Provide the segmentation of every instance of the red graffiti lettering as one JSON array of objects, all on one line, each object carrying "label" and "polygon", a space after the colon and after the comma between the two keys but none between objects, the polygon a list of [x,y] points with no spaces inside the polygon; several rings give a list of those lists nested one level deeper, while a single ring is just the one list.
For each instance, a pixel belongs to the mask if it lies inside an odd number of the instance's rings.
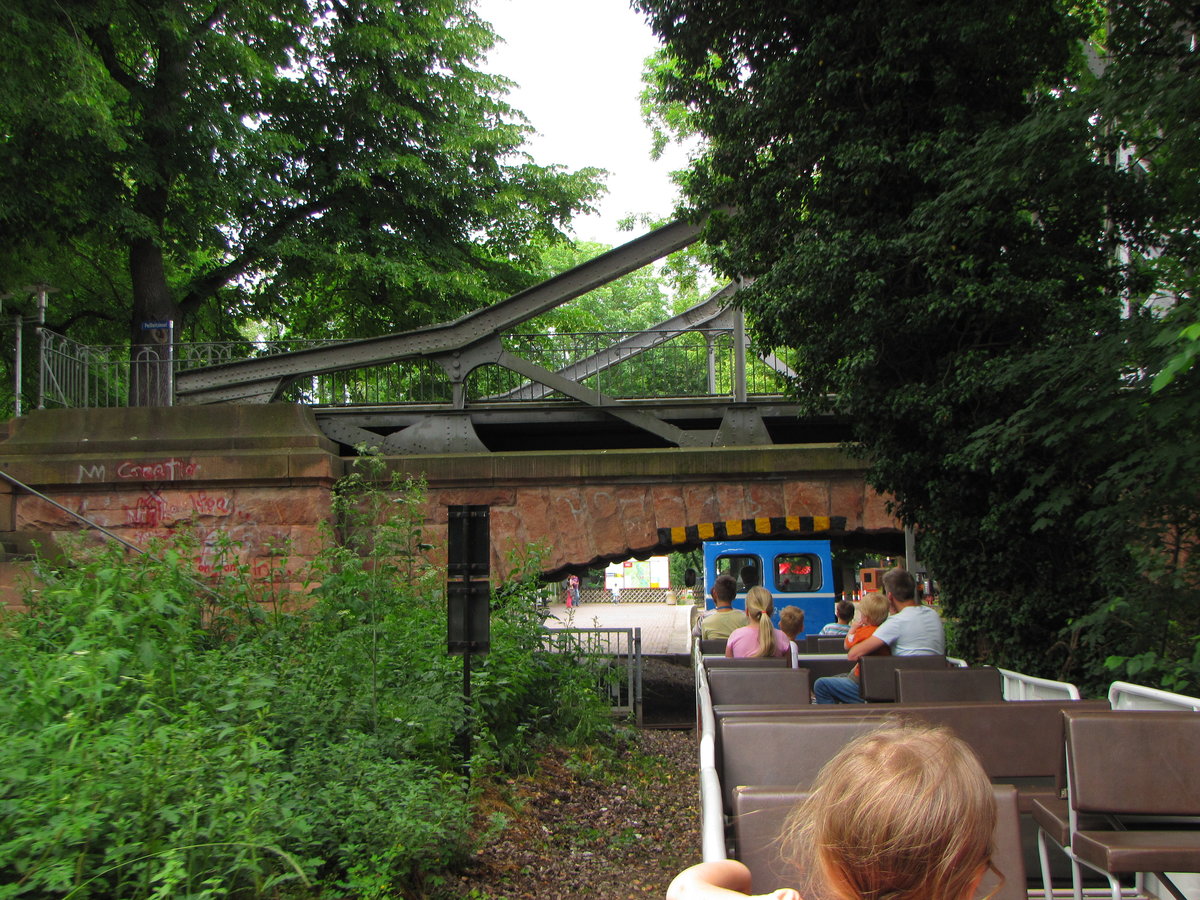
[{"label": "red graffiti lettering", "polygon": [[193,510],[197,513],[204,515],[213,515],[226,516],[231,514],[233,510],[233,503],[230,497],[210,497],[204,491],[196,494],[189,495],[189,500]]},{"label": "red graffiti lettering", "polygon": [[153,529],[161,526],[166,518],[167,504],[164,498],[158,492],[150,492],[137,499],[133,507],[124,507],[127,525]]}]

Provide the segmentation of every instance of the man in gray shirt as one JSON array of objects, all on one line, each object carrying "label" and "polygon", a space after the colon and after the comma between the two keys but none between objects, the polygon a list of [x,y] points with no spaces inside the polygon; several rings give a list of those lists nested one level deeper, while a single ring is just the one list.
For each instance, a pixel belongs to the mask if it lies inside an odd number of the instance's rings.
[{"label": "man in gray shirt", "polygon": [[[945,655],[945,641],[943,624],[937,612],[930,607],[919,604],[916,598],[916,585],[913,576],[900,566],[887,571],[883,578],[883,585],[888,598],[890,614],[886,621],[868,638],[851,646],[848,652],[848,659],[854,661],[886,647],[896,656]],[[863,703],[857,681],[847,676],[818,678],[814,684],[814,695],[817,703]]]}]

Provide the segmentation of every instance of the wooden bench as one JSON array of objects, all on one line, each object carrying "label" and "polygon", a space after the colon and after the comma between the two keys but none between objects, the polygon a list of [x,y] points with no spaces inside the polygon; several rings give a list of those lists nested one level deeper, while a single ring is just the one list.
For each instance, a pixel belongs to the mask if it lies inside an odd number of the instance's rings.
[{"label": "wooden bench", "polygon": [[[750,868],[753,894],[763,894],[780,887],[800,887],[797,874],[781,857],[782,844],[779,838],[788,813],[807,796],[804,791],[755,786],[738,789],[733,800],[734,856]],[[1010,785],[998,785],[994,787],[997,806],[997,817],[992,862],[1005,879],[995,896],[995,900],[1027,900],[1026,871],[1021,848],[1016,790]],[[985,892],[995,886],[996,877],[988,872],[982,887]]]},{"label": "wooden bench", "polygon": [[717,751],[717,763],[726,815],[733,814],[733,799],[737,788],[748,785],[774,786],[791,790],[808,788],[824,764],[851,740],[878,727],[879,720],[843,717],[834,719],[814,718],[802,724],[774,719],[734,719],[717,726],[721,733]]}]

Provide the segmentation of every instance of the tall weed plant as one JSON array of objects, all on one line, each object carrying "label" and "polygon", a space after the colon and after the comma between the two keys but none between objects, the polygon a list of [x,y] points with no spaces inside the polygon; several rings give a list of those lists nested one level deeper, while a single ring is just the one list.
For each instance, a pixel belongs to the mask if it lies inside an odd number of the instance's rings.
[{"label": "tall weed plant", "polygon": [[393,482],[379,489],[380,464],[374,461],[339,484],[328,548],[309,570],[287,577],[311,585],[305,597],[268,594],[238,566],[210,591],[189,575],[189,540],[134,559],[115,548],[79,555],[79,564],[47,571],[28,598],[29,612],[4,619],[0,652],[0,897],[197,898],[284,896],[418,896],[471,852],[471,791],[455,741],[465,722],[473,723],[476,773],[524,764],[539,740],[593,740],[609,726],[592,674],[541,651],[531,572],[495,591],[491,653],[477,664],[471,711],[464,706],[461,660],[446,656],[444,574],[424,561],[421,484]]}]

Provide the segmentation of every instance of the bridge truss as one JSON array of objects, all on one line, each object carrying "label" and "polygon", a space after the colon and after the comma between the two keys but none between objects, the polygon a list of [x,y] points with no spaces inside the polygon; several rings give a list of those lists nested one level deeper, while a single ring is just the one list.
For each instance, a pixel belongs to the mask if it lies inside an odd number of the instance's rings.
[{"label": "bridge truss", "polygon": [[[728,284],[692,308],[642,332],[622,334],[524,334],[516,331],[523,323],[695,242],[701,227],[680,221],[653,231],[496,304],[442,324],[377,338],[325,343],[282,352],[260,351],[253,358],[235,359],[216,345],[176,345],[172,395],[176,405],[289,401],[312,406],[324,433],[345,447],[370,446],[393,455],[524,449],[595,449],[732,446],[840,440],[838,425],[830,421],[798,422],[794,405],[785,400],[785,386],[794,375],[783,359],[749,350],[741,313],[729,305],[738,285]],[[43,350],[43,379],[58,383],[52,355]]]}]

